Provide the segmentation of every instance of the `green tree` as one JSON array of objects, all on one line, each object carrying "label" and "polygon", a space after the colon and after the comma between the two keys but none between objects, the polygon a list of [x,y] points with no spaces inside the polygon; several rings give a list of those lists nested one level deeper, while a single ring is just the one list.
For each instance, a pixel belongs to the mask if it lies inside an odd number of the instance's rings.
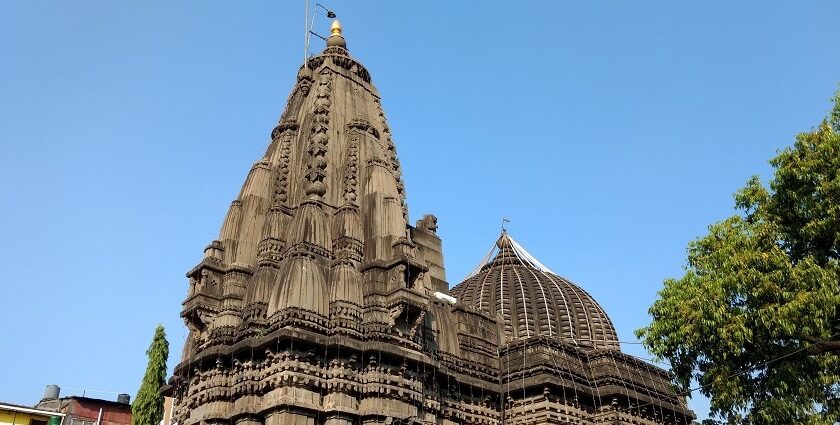
[{"label": "green tree", "polygon": [[636,332],[653,355],[670,362],[676,384],[687,393],[693,380],[699,382],[699,391],[710,398],[712,417],[729,424],[833,424],[840,420],[840,91],[831,114],[814,131],[797,135],[793,148],[786,148],[770,161],[775,173],[767,188],[755,176],[735,195],[736,215],[710,226],[708,234],[690,243],[684,277],[667,280],[650,310],[652,324]]},{"label": "green tree", "polygon": [[164,413],[164,397],[158,392],[166,382],[167,369],[166,365],[169,353],[169,346],[163,326],[159,324],[156,328],[152,342],[146,353],[148,357],[148,363],[143,380],[132,405],[132,425],[157,425],[162,421]]}]

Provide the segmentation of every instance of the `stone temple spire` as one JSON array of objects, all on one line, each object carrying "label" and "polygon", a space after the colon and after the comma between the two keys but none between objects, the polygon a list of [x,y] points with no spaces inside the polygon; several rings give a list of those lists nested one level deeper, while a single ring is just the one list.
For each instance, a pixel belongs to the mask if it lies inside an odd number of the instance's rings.
[{"label": "stone temple spire", "polygon": [[[190,330],[178,372],[186,380],[206,353],[226,351],[242,345],[265,351],[258,338],[271,332],[280,339],[289,332],[308,332],[326,337],[339,334],[361,339],[363,334],[393,333],[412,345],[409,329],[395,330],[395,320],[401,320],[414,327],[421,316],[431,288],[443,281],[430,282],[433,276],[442,277],[442,261],[435,265],[437,272],[423,275],[428,269],[410,236],[401,169],[378,93],[366,68],[349,54],[339,21],[334,21],[324,52],[308,59],[300,69],[283,113],[272,131],[266,153],[254,163],[237,197],[233,200],[222,225],[218,239],[210,243],[201,262],[188,272],[190,288],[181,313]],[[214,413],[203,412],[199,419],[184,409],[181,423],[211,420]],[[424,240],[436,241],[438,253],[440,241],[430,232]],[[218,365],[235,360],[229,357]]]},{"label": "stone temple spire", "polygon": [[216,293],[188,299],[183,314],[194,327],[194,342],[200,345],[218,328],[237,326],[250,319],[268,325],[293,321],[323,332],[330,327],[330,302],[352,303],[350,317],[359,318],[363,294],[362,268],[374,265],[385,270],[395,267],[424,268],[407,262],[417,250],[408,239],[404,192],[400,167],[377,91],[366,68],[349,55],[340,23],[334,20],[324,53],[309,59],[299,70],[297,80],[280,120],[274,129],[265,155],[254,164],[238,196],[231,205],[218,240],[212,243],[204,261],[188,274],[200,288],[203,275],[215,283]]}]

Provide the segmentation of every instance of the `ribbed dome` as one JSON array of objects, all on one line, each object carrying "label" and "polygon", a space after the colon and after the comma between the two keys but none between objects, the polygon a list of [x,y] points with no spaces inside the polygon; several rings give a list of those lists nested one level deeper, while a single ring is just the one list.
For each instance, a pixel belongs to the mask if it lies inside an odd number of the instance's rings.
[{"label": "ribbed dome", "polygon": [[471,306],[491,315],[500,314],[503,319],[504,333],[508,340],[540,336],[554,337],[582,347],[604,349],[619,349],[617,335],[610,319],[598,303],[584,290],[567,280],[553,273],[531,256],[504,231],[493,249],[474,273],[451,290],[452,295],[461,303]]}]

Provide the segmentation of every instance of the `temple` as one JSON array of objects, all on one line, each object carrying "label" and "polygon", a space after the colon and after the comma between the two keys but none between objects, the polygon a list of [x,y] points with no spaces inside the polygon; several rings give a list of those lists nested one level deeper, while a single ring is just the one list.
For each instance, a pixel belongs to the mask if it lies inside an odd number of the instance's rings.
[{"label": "temple", "polygon": [[437,234],[437,219],[430,214],[410,226],[400,165],[378,93],[366,68],[349,54],[340,24],[335,22],[325,50],[304,63],[264,155],[256,161],[224,219],[219,236],[205,248],[203,259],[188,273],[189,289],[181,314],[190,330],[183,355],[166,389],[175,398],[174,417],[180,425],[202,425],[545,424],[689,424],[695,417],[671,385],[666,371],[622,352],[611,320],[595,300],[580,287],[550,271],[503,231],[495,246],[470,276],[450,290],[445,273],[441,240]]}]

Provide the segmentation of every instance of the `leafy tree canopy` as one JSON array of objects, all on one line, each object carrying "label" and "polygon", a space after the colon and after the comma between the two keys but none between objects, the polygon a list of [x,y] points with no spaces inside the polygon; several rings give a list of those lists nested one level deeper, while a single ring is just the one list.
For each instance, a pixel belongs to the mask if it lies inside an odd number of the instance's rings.
[{"label": "leafy tree canopy", "polygon": [[167,369],[166,365],[169,353],[169,346],[163,325],[157,325],[151,345],[146,352],[148,359],[148,365],[140,388],[132,405],[132,425],[157,425],[162,421],[164,414],[164,399],[159,391],[166,382]]},{"label": "leafy tree canopy", "polygon": [[798,135],[793,148],[786,148],[770,161],[775,173],[767,188],[754,176],[734,197],[739,214],[710,226],[708,234],[690,243],[685,275],[678,279],[668,279],[651,308],[652,324],[636,332],[653,355],[670,362],[676,383],[686,392],[694,379],[699,383],[701,392],[711,399],[711,416],[726,423],[763,424],[832,424],[840,421],[840,95],[838,91],[833,112],[812,132]]}]

